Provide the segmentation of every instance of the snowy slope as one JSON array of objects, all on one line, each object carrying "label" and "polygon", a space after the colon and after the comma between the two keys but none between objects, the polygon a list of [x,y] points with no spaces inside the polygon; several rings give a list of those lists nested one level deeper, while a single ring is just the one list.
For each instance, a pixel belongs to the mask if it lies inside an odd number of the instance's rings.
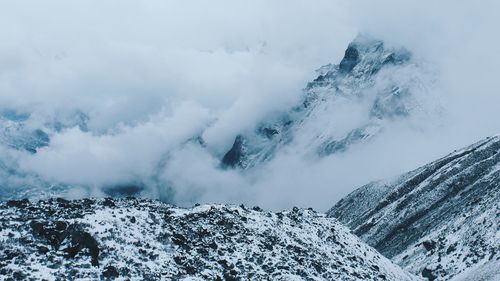
[{"label": "snowy slope", "polygon": [[438,111],[439,105],[436,98],[429,98],[435,74],[429,67],[414,60],[406,49],[387,47],[383,42],[360,34],[348,47],[342,60],[337,66],[331,64],[321,67],[318,71],[318,77],[306,86],[302,102],[288,111],[277,115],[274,119],[265,121],[252,132],[243,133],[235,138],[234,144],[224,156],[222,162],[225,166],[247,168],[255,166],[272,158],[281,148],[286,147],[298,153],[323,156],[345,151],[354,144],[365,142],[380,133],[392,122],[414,116],[431,114]]},{"label": "snowy slope", "polygon": [[128,198],[124,199],[87,199],[75,201],[56,199],[34,203],[27,201],[11,201],[0,204],[0,279],[5,280],[9,278],[20,279],[25,278],[55,280],[81,280],[117,277],[122,280],[255,280],[420,280],[401,269],[362,242],[334,219],[328,218],[311,210],[294,209],[278,213],[265,212],[256,207],[249,209],[242,206],[204,205],[185,210],[155,201]]},{"label": "snowy slope", "polygon": [[457,280],[499,280],[500,272],[500,136],[495,136],[458,151],[393,180],[370,183],[355,191],[340,201],[328,212],[329,216],[337,218],[370,245],[409,271],[426,277],[430,280],[447,280],[455,276]]},{"label": "snowy slope", "polygon": [[0,110],[0,200],[6,200],[14,198],[46,198],[59,195],[64,191],[68,189],[68,186],[59,182],[51,182],[41,177],[37,174],[33,172],[27,171],[21,169],[17,160],[21,154],[35,155],[39,149],[50,146],[51,135],[67,128],[78,127],[82,130],[86,129],[87,116],[80,112],[70,115],[71,117],[48,119],[43,122],[37,116],[33,116],[27,113],[21,113],[10,110]]},{"label": "snowy slope", "polygon": [[49,145],[50,139],[46,132],[38,128],[31,128],[24,122],[27,117],[25,116],[19,116],[11,114],[0,114],[0,144],[10,147],[14,149],[25,150],[32,153],[35,153],[37,149]]}]

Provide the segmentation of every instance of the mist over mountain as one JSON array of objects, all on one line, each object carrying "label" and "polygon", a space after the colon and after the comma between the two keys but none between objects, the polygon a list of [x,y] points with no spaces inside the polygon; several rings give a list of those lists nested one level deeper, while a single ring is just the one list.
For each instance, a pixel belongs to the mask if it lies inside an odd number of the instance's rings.
[{"label": "mist over mountain", "polygon": [[[45,6],[2,3],[0,58],[0,145],[2,198],[58,194],[68,197],[138,195],[183,204],[206,202],[254,203],[277,209],[295,205],[316,207],[324,210],[354,188],[372,180],[394,176],[440,157],[449,151],[496,133],[498,127],[495,116],[498,102],[494,74],[498,59],[492,52],[499,43],[493,35],[495,2],[487,1],[482,8],[448,2],[403,5],[394,0],[377,6],[370,2],[319,1],[313,5],[301,0],[285,6],[278,3],[228,4],[224,2],[187,4],[154,2],[140,6],[125,1],[116,12],[107,4],[89,2],[75,5],[50,0]],[[381,9],[390,4],[391,12]]]},{"label": "mist over mountain", "polygon": [[[328,64],[317,70],[317,77],[306,86],[298,103],[288,109],[275,112],[264,119],[252,130],[241,129],[230,149],[222,155],[219,150],[225,147],[215,147],[208,142],[215,116],[204,108],[194,104],[182,104],[175,108],[172,117],[163,111],[146,122],[131,125],[121,124],[113,131],[102,133],[92,132],[89,114],[79,111],[37,124],[33,120],[40,120],[39,116],[7,110],[2,115],[2,143],[10,154],[17,154],[18,159],[5,164],[5,198],[55,193],[67,192],[68,196],[97,195],[119,196],[142,195],[180,204],[196,202],[206,194],[213,194],[213,184],[220,184],[225,196],[238,198],[246,193],[250,203],[260,187],[269,183],[258,178],[254,184],[252,179],[270,169],[281,168],[283,157],[293,156],[306,165],[316,161],[320,162],[334,154],[347,154],[353,145],[362,147],[381,135],[400,131],[402,127],[413,125],[409,132],[431,128],[420,124],[440,116],[444,112],[434,92],[436,74],[430,66],[413,59],[409,51],[401,47],[386,47],[383,42],[361,33],[350,43],[339,65]],[[228,190],[228,185],[233,181],[241,190]],[[205,175],[216,176],[213,183],[206,181]],[[195,159],[199,167],[185,161]],[[180,122],[186,123],[186,128],[178,128]]]},{"label": "mist over mountain", "polygon": [[492,0],[477,3],[457,1],[338,0],[172,1],[22,1],[0,2],[0,280],[365,280],[494,281],[500,279],[500,224],[500,139],[498,73],[500,41],[498,34],[500,2]]}]

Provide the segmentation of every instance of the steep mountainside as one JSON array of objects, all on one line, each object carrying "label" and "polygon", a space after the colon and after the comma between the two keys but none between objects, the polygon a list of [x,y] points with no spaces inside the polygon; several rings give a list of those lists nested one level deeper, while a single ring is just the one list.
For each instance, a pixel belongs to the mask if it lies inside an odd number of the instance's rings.
[{"label": "steep mountainside", "polygon": [[427,114],[437,109],[437,104],[433,104],[436,100],[427,98],[434,74],[425,66],[417,63],[406,49],[386,47],[383,42],[361,34],[349,45],[341,62],[337,65],[328,64],[318,70],[319,76],[305,88],[302,102],[290,110],[279,115],[274,120],[270,120],[258,126],[255,132],[244,133],[236,137],[232,148],[224,155],[222,162],[224,166],[248,168],[271,159],[281,147],[286,146],[300,153],[311,153],[323,156],[347,150],[351,145],[365,141],[381,132],[390,122],[421,114]]},{"label": "steep mountainside", "polygon": [[266,212],[256,207],[249,209],[242,206],[205,205],[186,210],[155,201],[141,200],[131,198],[116,200],[108,199],[70,201],[56,199],[31,203],[27,200],[6,202],[0,205],[0,279],[5,280],[41,279],[58,280],[113,278],[118,277],[122,280],[158,280],[162,278],[166,280],[396,280],[419,280],[404,271],[357,238],[335,220],[310,210],[295,209],[277,213]]},{"label": "steep mountainside", "polygon": [[495,136],[458,151],[391,181],[383,181],[371,183],[355,191],[337,203],[328,213],[352,229],[360,238],[409,271],[426,277],[430,280],[448,280],[455,275],[458,281],[464,276],[475,277],[467,280],[500,280],[500,136]]}]

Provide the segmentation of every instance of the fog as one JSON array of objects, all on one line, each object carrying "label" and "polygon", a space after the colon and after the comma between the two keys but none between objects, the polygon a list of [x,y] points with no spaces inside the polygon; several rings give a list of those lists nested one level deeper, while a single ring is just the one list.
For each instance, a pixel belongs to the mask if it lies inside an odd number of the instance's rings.
[{"label": "fog", "polygon": [[[89,118],[85,129],[73,124],[60,131],[50,131],[50,145],[33,154],[16,152],[6,148],[0,149],[2,157],[11,159],[18,169],[36,174],[50,182],[58,182],[74,186],[65,197],[104,196],[101,187],[139,182],[146,186],[145,196],[163,199],[182,205],[211,202],[256,204],[271,209],[287,208],[292,206],[313,207],[324,211],[349,192],[369,181],[396,176],[480,139],[500,132],[498,113],[500,98],[497,82],[500,40],[496,30],[500,23],[495,13],[500,7],[497,1],[484,1],[478,6],[466,1],[315,1],[150,1],[143,3],[132,1],[26,1],[4,2],[0,3],[0,109],[30,114],[29,123],[33,126],[43,126],[56,120],[70,124],[78,113]],[[300,102],[305,85],[316,77],[315,70],[323,65],[340,61],[349,42],[360,32],[369,34],[390,44],[407,47],[416,58],[433,66],[438,74],[433,98],[444,110],[432,119],[395,125],[383,135],[364,145],[356,145],[345,153],[324,158],[309,158],[291,151],[282,151],[269,163],[248,171],[221,169],[219,160],[231,146],[237,134],[254,129],[259,122]],[[188,141],[199,136],[203,137],[205,148]]]}]

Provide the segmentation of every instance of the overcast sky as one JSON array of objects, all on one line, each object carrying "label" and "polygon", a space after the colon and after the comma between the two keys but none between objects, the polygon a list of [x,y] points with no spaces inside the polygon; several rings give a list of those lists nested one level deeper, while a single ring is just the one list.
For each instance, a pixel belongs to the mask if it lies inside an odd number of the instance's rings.
[{"label": "overcast sky", "polygon": [[[324,210],[354,188],[371,180],[392,176],[414,168],[458,148],[500,131],[498,77],[500,38],[498,34],[500,2],[485,0],[479,4],[468,1],[344,1],[338,0],[216,1],[42,1],[0,1],[0,109],[31,113],[34,123],[71,116],[77,110],[89,115],[89,133],[75,128],[52,135],[51,145],[38,154],[16,156],[22,168],[35,172],[52,181],[60,181],[74,185],[96,186],[140,180],[148,183],[154,173],[156,180],[177,187],[180,203],[196,201],[264,204],[267,208],[282,208],[294,205],[311,206]],[[416,135],[403,131],[345,156],[328,158],[313,164],[289,155],[250,175],[218,169],[217,157],[230,146],[236,134],[249,129],[271,113],[289,108],[300,99],[304,85],[315,77],[314,70],[325,64],[339,62],[347,45],[360,32],[368,33],[391,44],[405,46],[419,59],[435,66],[439,75],[439,92],[446,114],[437,122],[445,126]],[[186,138],[202,133],[211,151],[181,145]],[[168,170],[160,173],[156,171],[167,153],[170,161]]]}]

